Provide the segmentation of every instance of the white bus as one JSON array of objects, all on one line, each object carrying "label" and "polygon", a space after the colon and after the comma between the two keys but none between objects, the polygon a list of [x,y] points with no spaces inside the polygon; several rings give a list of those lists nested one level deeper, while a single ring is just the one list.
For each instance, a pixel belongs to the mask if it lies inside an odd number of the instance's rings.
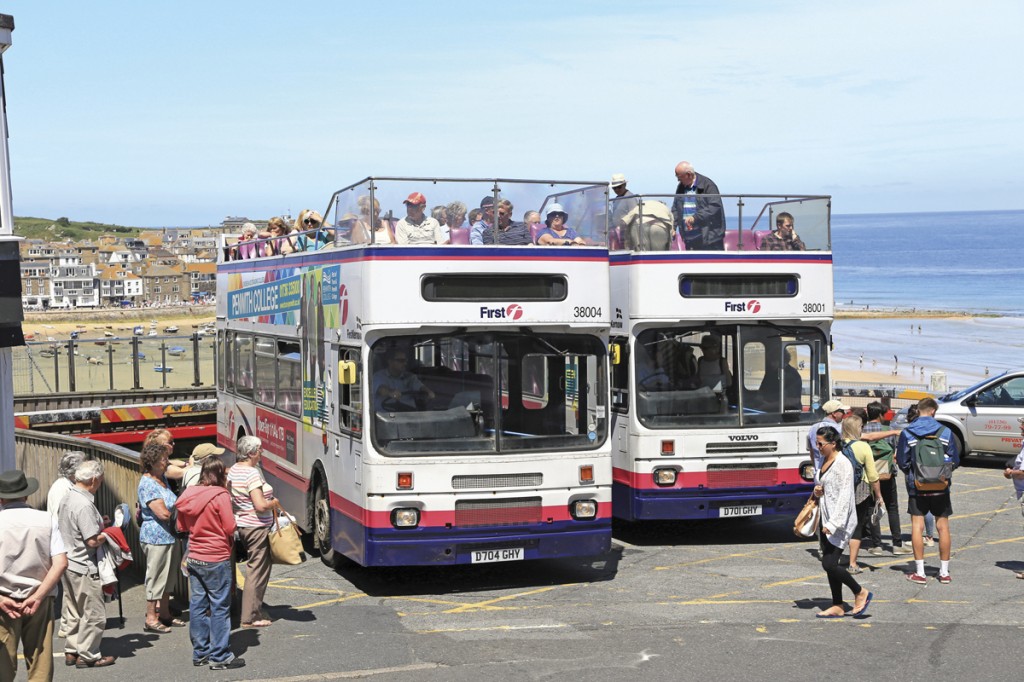
[{"label": "white bus", "polygon": [[[677,231],[666,239],[664,229],[679,220],[665,217],[676,196],[638,195],[612,199],[612,244],[626,249],[611,253],[612,349],[620,361],[612,367],[613,516],[630,521],[658,519],[698,519],[797,513],[812,488],[813,470],[805,439],[811,424],[821,419],[820,405],[829,399],[829,355],[833,300],[829,197],[717,196],[727,227],[723,250],[687,250]],[[771,229],[789,219],[805,250],[769,250]],[[671,239],[668,250],[651,250],[652,245],[663,247]]]},{"label": "white bus", "polygon": [[[606,241],[607,191],[605,184],[490,180],[370,178],[334,193],[326,213],[326,245],[310,240],[311,251],[234,260],[243,250],[227,245],[218,268],[218,441],[230,449],[242,434],[263,439],[263,468],[282,504],[309,530],[325,563],[332,564],[342,555],[365,566],[474,563],[603,554],[610,549],[611,487],[608,362],[608,254],[606,246],[549,247],[495,243],[531,233],[519,222],[527,210],[545,211],[557,201],[584,242],[601,245]],[[391,244],[405,202],[420,203],[418,195],[453,214],[441,244]],[[500,230],[475,230],[460,217],[481,205],[495,207]]]}]

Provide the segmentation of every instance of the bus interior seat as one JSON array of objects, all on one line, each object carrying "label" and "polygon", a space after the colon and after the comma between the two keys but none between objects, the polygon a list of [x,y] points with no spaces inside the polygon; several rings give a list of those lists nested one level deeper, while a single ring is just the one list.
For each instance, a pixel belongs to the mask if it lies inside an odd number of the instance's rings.
[{"label": "bus interior seat", "polygon": [[457,228],[450,228],[450,243],[453,245],[466,245],[470,244],[470,228],[457,227]]},{"label": "bus interior seat", "polygon": [[710,414],[719,412],[720,404],[717,395],[707,387],[702,387],[692,390],[657,392],[642,391],[638,393],[639,413],[661,416],[695,414]]}]

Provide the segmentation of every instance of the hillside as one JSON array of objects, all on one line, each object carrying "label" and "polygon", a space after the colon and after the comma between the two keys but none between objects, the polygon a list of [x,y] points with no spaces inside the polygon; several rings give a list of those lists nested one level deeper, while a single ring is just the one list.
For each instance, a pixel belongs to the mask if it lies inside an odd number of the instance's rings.
[{"label": "hillside", "polygon": [[139,228],[90,222],[72,221],[65,217],[56,219],[15,216],[14,221],[14,235],[32,239],[41,239],[47,241],[63,241],[69,239],[76,241],[83,240],[94,240],[104,234],[115,234],[123,236],[132,236],[141,233]]}]

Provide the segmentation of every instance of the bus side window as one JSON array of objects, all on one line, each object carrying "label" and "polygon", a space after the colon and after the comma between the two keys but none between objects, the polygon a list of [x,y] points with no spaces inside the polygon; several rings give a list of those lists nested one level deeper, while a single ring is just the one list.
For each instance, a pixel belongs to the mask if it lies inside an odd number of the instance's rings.
[{"label": "bus side window", "polygon": [[357,435],[362,432],[362,391],[361,386],[363,379],[363,374],[360,362],[360,354],[358,349],[342,349],[339,353],[339,360],[350,361],[356,364],[355,382],[351,384],[339,384],[338,397],[340,427]]}]

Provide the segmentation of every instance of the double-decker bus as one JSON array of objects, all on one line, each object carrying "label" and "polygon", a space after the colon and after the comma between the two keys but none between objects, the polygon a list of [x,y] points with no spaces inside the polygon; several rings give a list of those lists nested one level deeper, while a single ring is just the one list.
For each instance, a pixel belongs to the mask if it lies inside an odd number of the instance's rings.
[{"label": "double-decker bus", "polygon": [[[797,513],[813,485],[814,472],[806,441],[810,425],[822,418],[820,406],[829,399],[829,346],[834,303],[830,241],[830,197],[779,197],[759,195],[702,197],[701,201],[716,202],[727,227],[723,250],[687,249],[675,228],[683,196],[635,195],[612,199],[611,252],[612,350],[620,359],[612,368],[613,472],[613,508],[615,517],[630,521],[658,519],[701,519]],[[794,228],[803,250],[771,250],[771,231],[788,221]]]},{"label": "double-decker bus", "polygon": [[[309,531],[324,562],[333,565],[342,555],[366,566],[477,563],[604,554],[611,546],[611,477],[609,431],[607,191],[606,184],[491,180],[369,178],[333,194],[320,235],[327,241],[305,240],[312,250],[234,260],[243,250],[226,244],[217,274],[218,442],[230,449],[243,434],[263,439],[263,470],[281,502]],[[502,243],[531,232],[519,222],[528,209],[545,213],[556,202],[586,245],[556,248]],[[396,221],[427,201],[426,208],[444,206],[453,222],[433,244],[399,244],[408,227]],[[499,223],[496,231],[462,223],[468,210],[483,206],[483,221]],[[256,254],[287,250],[261,247]]]}]

